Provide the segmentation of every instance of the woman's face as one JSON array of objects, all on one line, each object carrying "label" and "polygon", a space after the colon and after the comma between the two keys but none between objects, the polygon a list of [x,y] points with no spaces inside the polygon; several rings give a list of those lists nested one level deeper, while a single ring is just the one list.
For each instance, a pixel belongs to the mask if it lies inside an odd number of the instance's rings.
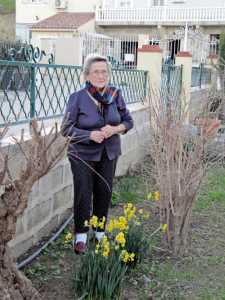
[{"label": "woman's face", "polygon": [[92,63],[90,69],[89,73],[87,77],[87,80],[91,82],[92,85],[98,88],[104,88],[108,83],[109,79],[109,75],[108,68],[106,62],[102,61],[103,62],[98,62]]}]

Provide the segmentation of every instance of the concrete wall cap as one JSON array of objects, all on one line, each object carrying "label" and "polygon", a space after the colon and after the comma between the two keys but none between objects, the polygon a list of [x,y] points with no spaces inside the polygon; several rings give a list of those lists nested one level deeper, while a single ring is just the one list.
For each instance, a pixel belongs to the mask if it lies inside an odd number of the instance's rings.
[{"label": "concrete wall cap", "polygon": [[187,51],[181,51],[177,53],[176,57],[192,57],[191,53]]},{"label": "concrete wall cap", "polygon": [[142,48],[138,48],[138,52],[156,52],[161,53],[162,51],[158,45],[143,45]]}]

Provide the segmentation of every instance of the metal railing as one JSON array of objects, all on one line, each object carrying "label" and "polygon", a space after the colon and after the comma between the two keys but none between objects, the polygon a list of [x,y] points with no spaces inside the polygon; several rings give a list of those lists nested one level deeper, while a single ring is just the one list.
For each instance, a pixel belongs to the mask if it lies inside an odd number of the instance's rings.
[{"label": "metal railing", "polygon": [[127,22],[133,25],[149,25],[157,23],[164,24],[177,24],[183,22],[194,22],[198,24],[202,22],[218,24],[218,22],[225,24],[225,7],[177,7],[159,6],[159,7],[124,9],[96,9],[96,20],[97,24],[101,25],[120,24],[127,24]]},{"label": "metal railing", "polygon": [[182,67],[171,64],[164,64],[162,65],[161,82],[161,95],[166,103],[169,96],[170,100],[171,101],[177,101],[180,95],[182,87]]},{"label": "metal railing", "polygon": [[[4,126],[5,123],[15,124],[16,123],[26,122],[35,117],[40,119],[53,118],[62,115],[65,109],[66,104],[71,93],[81,88],[81,74],[82,70],[80,66],[75,66],[48,64],[33,63],[17,61],[10,61],[0,60],[0,126]],[[143,71],[129,70],[112,70],[112,84],[118,85],[122,90],[126,103],[132,103],[144,100],[146,90],[147,72]]]},{"label": "metal railing", "polygon": [[80,38],[82,53],[83,60],[90,53],[97,53],[106,56],[114,68],[129,69],[135,69],[137,65],[137,56],[138,40],[138,36],[134,35],[130,36],[128,35],[124,36],[120,35],[114,36],[109,36],[101,34],[93,33],[80,33]]},{"label": "metal railing", "polygon": [[203,63],[202,65],[201,63],[200,66],[194,66],[193,65],[192,70],[191,87],[197,87],[201,88],[203,84],[204,85],[212,83],[211,82],[212,70],[209,68],[204,67]]}]

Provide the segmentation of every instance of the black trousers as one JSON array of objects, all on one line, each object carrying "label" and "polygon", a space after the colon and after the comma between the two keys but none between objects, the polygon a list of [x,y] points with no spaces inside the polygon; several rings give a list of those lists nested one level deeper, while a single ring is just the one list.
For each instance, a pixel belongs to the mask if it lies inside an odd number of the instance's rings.
[{"label": "black trousers", "polygon": [[[73,174],[74,192],[74,217],[75,233],[85,233],[90,229],[84,225],[85,220],[89,220],[92,215],[96,215],[101,220],[104,215],[107,219],[108,209],[111,201],[113,180],[115,173],[117,159],[109,160],[105,150],[104,150],[101,160],[97,162],[91,161],[82,161],[78,159],[70,159],[71,169]],[[104,231],[104,229],[98,229],[98,231]]]}]

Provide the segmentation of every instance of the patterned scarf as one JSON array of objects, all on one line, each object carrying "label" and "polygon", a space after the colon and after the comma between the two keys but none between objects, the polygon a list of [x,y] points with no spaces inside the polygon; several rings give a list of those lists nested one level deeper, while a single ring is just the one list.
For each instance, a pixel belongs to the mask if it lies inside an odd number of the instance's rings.
[{"label": "patterned scarf", "polygon": [[86,81],[84,89],[85,88],[91,96],[99,102],[104,105],[108,105],[111,104],[118,94],[118,90],[117,88],[110,85],[106,86],[101,92],[94,86],[88,81]]}]

